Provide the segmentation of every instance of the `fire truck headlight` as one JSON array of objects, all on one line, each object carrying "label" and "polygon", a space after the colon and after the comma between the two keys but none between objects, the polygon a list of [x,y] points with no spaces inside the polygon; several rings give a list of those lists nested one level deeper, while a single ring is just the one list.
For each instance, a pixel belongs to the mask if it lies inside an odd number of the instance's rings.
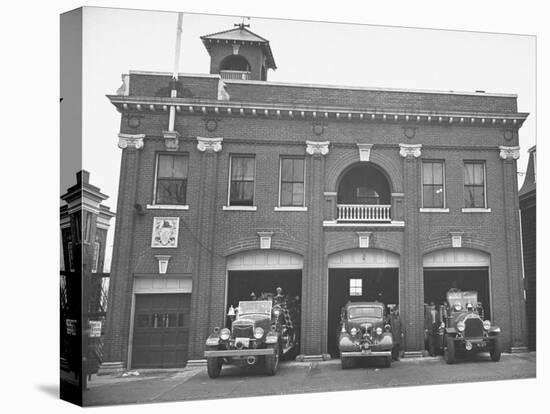
[{"label": "fire truck headlight", "polygon": [[220,334],[220,338],[223,340],[228,340],[230,336],[230,330],[227,328],[225,328],[221,330]]},{"label": "fire truck headlight", "polygon": [[254,331],[254,337],[257,339],[261,339],[264,334],[264,330],[260,327],[256,327]]}]

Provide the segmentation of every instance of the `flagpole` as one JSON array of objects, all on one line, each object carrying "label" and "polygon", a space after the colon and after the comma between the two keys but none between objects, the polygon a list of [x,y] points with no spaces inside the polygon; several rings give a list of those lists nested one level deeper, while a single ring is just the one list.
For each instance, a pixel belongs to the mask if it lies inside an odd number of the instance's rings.
[{"label": "flagpole", "polygon": [[[177,25],[176,40],[174,58],[173,76],[172,81],[171,97],[173,98],[177,97],[177,84],[179,68],[179,62],[181,45],[182,25],[183,13],[178,13]],[[175,105],[170,105],[169,124],[168,131],[174,131],[175,119]]]}]

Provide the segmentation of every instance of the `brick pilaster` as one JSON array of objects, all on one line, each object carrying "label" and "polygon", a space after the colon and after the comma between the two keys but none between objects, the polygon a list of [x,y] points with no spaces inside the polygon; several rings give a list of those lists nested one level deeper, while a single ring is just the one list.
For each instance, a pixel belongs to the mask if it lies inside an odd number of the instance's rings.
[{"label": "brick pilaster", "polygon": [[510,312],[511,340],[510,348],[522,348],[526,346],[527,342],[526,319],[524,293],[524,287],[522,275],[520,245],[519,222],[519,202],[517,184],[517,168],[516,161],[519,156],[519,147],[500,147],[500,157],[503,159],[502,164],[503,171],[502,175],[503,179],[504,226],[506,241],[506,263]]},{"label": "brick pilaster", "polygon": [[328,142],[318,143],[307,141],[307,153],[312,156],[307,159],[309,180],[308,199],[308,245],[304,265],[302,280],[302,341],[301,352],[306,355],[318,355],[326,351],[326,323],[322,317],[326,312],[327,307],[326,298],[326,289],[327,267],[325,259],[323,222],[324,212],[324,196],[325,156],[328,152]]},{"label": "brick pilaster", "polygon": [[420,251],[418,210],[419,206],[419,186],[421,145],[414,145],[400,144],[400,154],[403,158],[404,208],[403,214],[405,223],[404,238],[404,245],[402,251],[399,273],[400,297],[400,312],[403,322],[402,326],[405,338],[405,346],[404,350],[410,352],[423,350],[423,271]]},{"label": "brick pilaster", "polygon": [[217,182],[218,154],[222,148],[222,138],[208,139],[199,137],[197,147],[201,153],[200,184],[198,198],[198,214],[199,232],[194,255],[195,259],[193,270],[193,290],[191,303],[192,311],[192,319],[190,329],[189,359],[203,359],[204,343],[211,327],[211,321],[217,315],[212,315],[211,308],[212,300],[211,283],[214,278],[213,273],[215,257],[214,250],[214,243],[216,194],[218,194]]},{"label": "brick pilaster", "polygon": [[129,333],[133,283],[132,252],[137,184],[139,176],[140,150],[144,145],[143,141],[144,135],[133,135],[119,134],[119,146],[122,150],[121,171],[119,183],[119,192],[117,206],[117,214],[108,299],[108,309],[106,322],[104,344],[104,366],[115,366],[119,368],[125,367],[129,357],[128,352]]}]

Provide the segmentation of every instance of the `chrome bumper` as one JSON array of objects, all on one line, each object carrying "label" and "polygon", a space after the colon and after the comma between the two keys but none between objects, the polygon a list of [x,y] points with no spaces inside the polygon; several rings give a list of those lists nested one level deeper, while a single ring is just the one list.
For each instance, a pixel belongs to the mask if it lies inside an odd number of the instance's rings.
[{"label": "chrome bumper", "polygon": [[376,351],[367,350],[363,351],[356,351],[340,352],[341,357],[391,357],[391,351]]},{"label": "chrome bumper", "polygon": [[204,351],[204,357],[245,357],[249,356],[274,355],[274,348],[265,348],[263,349],[252,349],[230,350],[214,350]]}]

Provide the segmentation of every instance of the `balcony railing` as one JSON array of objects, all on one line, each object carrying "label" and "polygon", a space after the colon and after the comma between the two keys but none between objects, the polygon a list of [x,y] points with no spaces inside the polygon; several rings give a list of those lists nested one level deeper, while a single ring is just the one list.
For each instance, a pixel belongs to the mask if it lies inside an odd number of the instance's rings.
[{"label": "balcony railing", "polygon": [[390,213],[391,205],[374,205],[352,204],[337,204],[337,221],[342,222],[391,222],[391,217]]},{"label": "balcony railing", "polygon": [[227,70],[220,70],[220,75],[222,79],[235,80],[249,80],[250,78],[251,72],[247,71]]}]

